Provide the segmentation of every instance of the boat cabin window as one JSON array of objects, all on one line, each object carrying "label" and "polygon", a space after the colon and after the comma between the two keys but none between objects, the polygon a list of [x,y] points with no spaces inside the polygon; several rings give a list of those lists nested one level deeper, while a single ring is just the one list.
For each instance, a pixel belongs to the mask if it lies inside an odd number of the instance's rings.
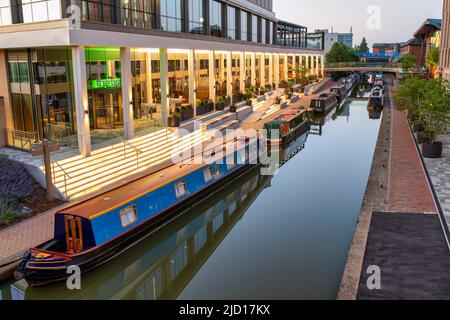
[{"label": "boat cabin window", "polygon": [[182,181],[175,184],[175,189],[176,197],[179,198],[187,194],[188,193],[187,188],[185,181]]},{"label": "boat cabin window", "polygon": [[216,177],[217,178],[221,176],[220,166],[219,165],[215,165]]},{"label": "boat cabin window", "polygon": [[209,182],[214,179],[213,172],[211,167],[207,167],[209,168],[204,169],[204,176],[205,182]]},{"label": "boat cabin window", "polygon": [[137,210],[135,205],[132,205],[120,211],[120,215],[122,227],[125,228],[129,226],[134,224],[138,219]]},{"label": "boat cabin window", "polygon": [[227,170],[230,170],[236,166],[235,158],[234,154],[231,154],[227,156],[226,159]]}]

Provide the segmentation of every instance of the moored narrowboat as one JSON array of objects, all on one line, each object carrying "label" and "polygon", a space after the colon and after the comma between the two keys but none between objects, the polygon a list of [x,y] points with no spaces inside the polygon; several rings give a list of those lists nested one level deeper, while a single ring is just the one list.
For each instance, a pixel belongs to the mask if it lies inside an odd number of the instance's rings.
[{"label": "moored narrowboat", "polygon": [[292,141],[296,136],[309,130],[310,126],[309,118],[307,116],[306,110],[303,108],[292,108],[284,113],[273,120],[265,123],[264,128],[266,130],[267,138],[267,142],[272,145],[286,144]]},{"label": "moored narrowboat", "polygon": [[175,165],[96,197],[55,213],[54,239],[25,252],[16,272],[16,279],[24,278],[32,286],[40,286],[68,279],[67,269],[71,266],[78,266],[83,273],[90,271],[108,262],[178,215],[186,211],[194,204],[201,202],[205,197],[222,189],[235,179],[257,165],[258,161],[258,142],[243,138],[244,142],[237,141],[235,151],[211,156],[207,163],[198,164],[194,161],[183,165]]},{"label": "moored narrowboat", "polygon": [[372,90],[369,98],[368,107],[369,109],[382,108],[384,107],[384,92],[382,87],[377,85]]},{"label": "moored narrowboat", "polygon": [[321,113],[326,113],[337,106],[338,102],[336,94],[332,92],[328,92],[328,93],[321,94],[320,96],[316,98],[311,100],[310,108],[314,111],[312,112]]},{"label": "moored narrowboat", "polygon": [[347,92],[348,93],[346,85],[342,84],[343,85],[339,85],[341,86],[331,88],[330,91],[336,94],[337,99],[339,103],[345,100],[347,96]]}]

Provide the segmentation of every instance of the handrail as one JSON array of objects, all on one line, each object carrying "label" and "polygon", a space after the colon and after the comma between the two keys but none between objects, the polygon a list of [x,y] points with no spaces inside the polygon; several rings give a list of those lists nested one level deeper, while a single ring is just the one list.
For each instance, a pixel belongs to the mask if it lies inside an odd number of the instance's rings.
[{"label": "handrail", "polygon": [[127,145],[132,148],[136,155],[137,167],[138,169],[139,167],[139,154],[141,154],[143,152],[140,150],[135,146],[128,140],[123,137],[118,133],[112,130],[109,126],[106,125],[102,127],[109,132],[114,136],[117,138],[119,138],[124,144],[124,156],[126,159],[126,147]]},{"label": "handrail", "polygon": [[53,182],[55,186],[56,184],[56,179],[55,168],[55,164],[58,166],[63,173],[64,177],[65,196],[66,198],[68,197],[67,182],[67,178],[72,179],[72,178],[65,170],[57,161],[53,161],[52,164],[53,178]]},{"label": "handrail", "polygon": [[[24,150],[30,152],[32,147],[33,143],[37,142],[38,138],[38,132],[30,132],[13,129],[7,128],[3,128],[3,131],[6,145],[10,147],[19,149]],[[15,144],[19,141],[19,145]]]}]

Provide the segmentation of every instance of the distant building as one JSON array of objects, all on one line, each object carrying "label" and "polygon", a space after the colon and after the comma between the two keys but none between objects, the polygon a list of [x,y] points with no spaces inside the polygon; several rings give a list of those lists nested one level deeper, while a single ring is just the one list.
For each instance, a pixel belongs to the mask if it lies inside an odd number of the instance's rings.
[{"label": "distant building", "polygon": [[400,52],[400,43],[374,43],[372,47],[372,50],[374,54],[395,54]]},{"label": "distant building", "polygon": [[353,33],[338,33],[338,42],[340,42],[346,45],[347,47],[352,48],[353,48]]},{"label": "distant building", "polygon": [[400,47],[400,54],[403,55],[411,55],[415,57],[416,58],[416,62],[418,66],[421,65],[421,55],[422,45],[420,39],[416,38],[412,38],[406,42],[402,43]]},{"label": "distant building", "polygon": [[353,32],[345,33],[339,33],[331,32],[327,29],[317,29],[312,33],[308,33],[308,48],[312,48],[316,49],[318,45],[322,42],[323,49],[325,54],[329,52],[335,43],[340,42],[351,48],[353,47]]},{"label": "distant building", "polygon": [[425,64],[426,58],[428,54],[432,48],[440,48],[441,44],[441,33],[442,19],[427,19],[420,27],[413,36],[420,41],[421,45],[421,51],[420,55],[419,66],[424,66]]},{"label": "distant building", "polygon": [[441,52],[440,57],[440,72],[441,76],[449,80],[450,80],[450,0],[444,0],[443,14],[442,27],[442,35],[440,51]]},{"label": "distant building", "polygon": [[323,51],[325,47],[325,33],[321,31],[319,32],[308,33],[307,42],[307,48],[321,50]]}]

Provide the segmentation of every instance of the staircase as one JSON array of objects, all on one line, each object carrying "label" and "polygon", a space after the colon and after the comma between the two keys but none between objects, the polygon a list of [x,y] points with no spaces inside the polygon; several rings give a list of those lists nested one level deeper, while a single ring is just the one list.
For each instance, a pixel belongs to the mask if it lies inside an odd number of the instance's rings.
[{"label": "staircase", "polygon": [[173,131],[169,129],[164,129],[157,132],[137,138],[129,140],[123,140],[122,142],[92,152],[91,157],[76,156],[53,163],[53,182],[55,186],[65,198],[72,199],[78,198],[100,189],[115,182],[119,182],[133,174],[159,167],[172,164],[172,159],[174,155],[182,151],[193,147],[204,142],[207,138],[200,130],[185,136],[179,136]]}]

